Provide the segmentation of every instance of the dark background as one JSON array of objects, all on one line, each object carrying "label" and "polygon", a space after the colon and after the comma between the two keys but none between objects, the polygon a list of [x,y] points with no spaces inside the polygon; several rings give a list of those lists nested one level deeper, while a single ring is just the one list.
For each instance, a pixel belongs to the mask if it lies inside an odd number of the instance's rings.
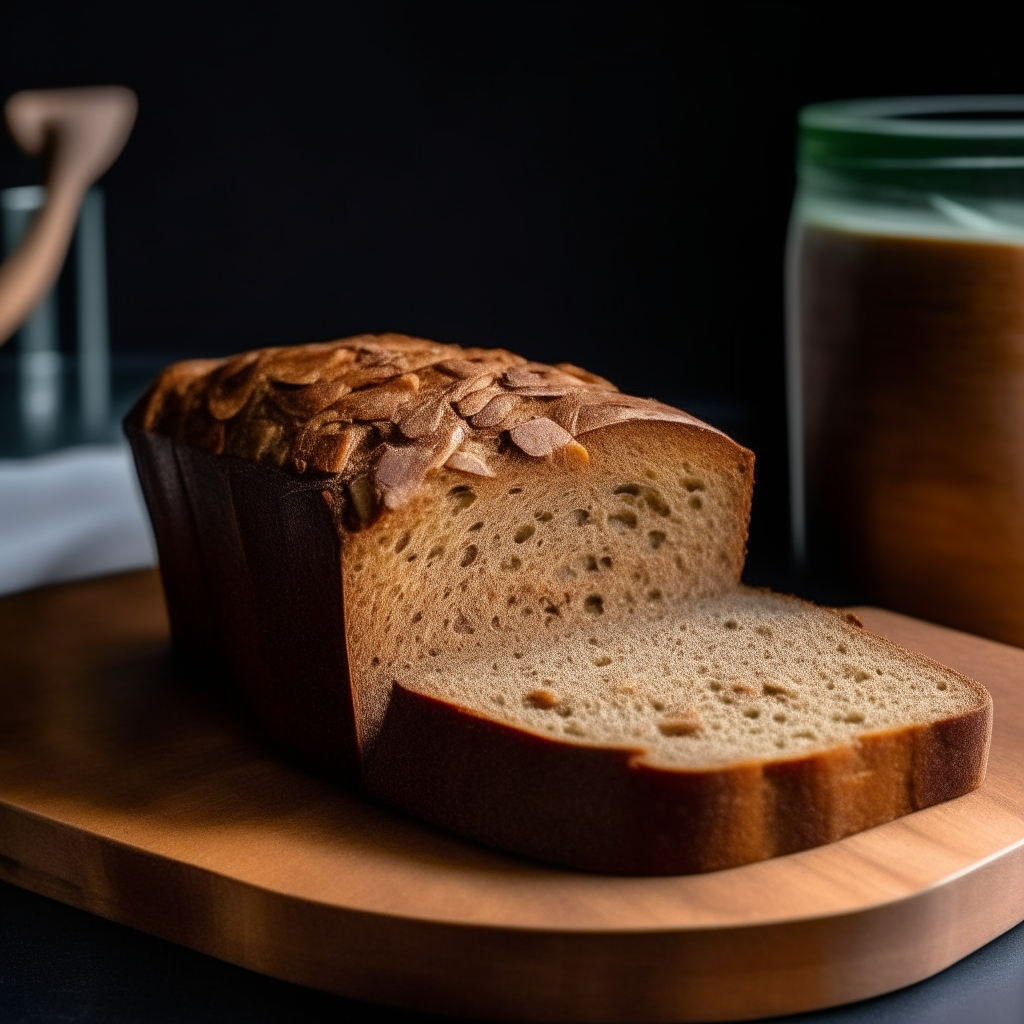
[{"label": "dark background", "polygon": [[[792,191],[795,113],[805,102],[870,95],[1024,91],[1024,69],[1014,6],[821,5],[665,3],[376,3],[239,7],[21,3],[4,5],[0,35],[0,90],[120,82],[138,92],[141,115],[124,154],[106,178],[113,346],[121,358],[157,364],[172,358],[389,329],[466,344],[505,346],[545,361],[571,360],[612,378],[624,389],[681,403],[755,449],[759,462],[748,578],[801,587],[789,575],[784,407],[782,253]],[[42,173],[5,138],[0,153],[0,186],[38,181]]]},{"label": "dark background", "polygon": [[[808,591],[811,585],[788,572],[781,258],[792,191],[795,113],[805,102],[873,95],[1024,91],[1019,18],[1011,5],[737,4],[393,3],[256,7],[9,3],[0,5],[0,99],[19,89],[119,82],[133,87],[140,99],[139,123],[122,157],[106,178],[112,338],[119,361],[153,370],[169,358],[395,329],[459,343],[505,346],[546,361],[569,359],[609,376],[627,390],[678,402],[733,433],[757,452],[758,468],[748,579]],[[5,886],[0,893],[0,1021],[26,1021],[380,1019],[388,1015],[254,976]],[[928,985],[820,1019],[892,1020],[977,1019],[978,1000],[998,986],[987,973],[968,984],[964,975],[1022,938],[1000,940]],[[0,187],[40,181],[41,169],[0,140]],[[1009,979],[1020,973],[1016,953],[998,970]]]}]

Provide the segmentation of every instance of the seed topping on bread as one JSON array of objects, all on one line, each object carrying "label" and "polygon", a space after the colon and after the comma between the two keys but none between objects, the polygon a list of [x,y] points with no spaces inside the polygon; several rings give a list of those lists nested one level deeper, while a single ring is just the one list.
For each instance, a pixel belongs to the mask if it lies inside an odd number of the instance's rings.
[{"label": "seed topping on bread", "polygon": [[172,365],[159,376],[144,401],[142,426],[216,454],[228,454],[252,461],[266,461],[299,474],[318,473],[341,478],[339,493],[347,496],[347,525],[366,526],[383,508],[394,510],[408,503],[431,471],[442,466],[471,476],[492,477],[509,456],[533,459],[560,458],[567,468],[586,465],[587,450],[577,439],[591,430],[630,420],[682,422],[718,433],[690,415],[656,401],[621,394],[609,381],[571,364],[545,365],[500,349],[465,348],[395,334],[365,335],[331,342],[247,352],[222,360],[196,360]]}]

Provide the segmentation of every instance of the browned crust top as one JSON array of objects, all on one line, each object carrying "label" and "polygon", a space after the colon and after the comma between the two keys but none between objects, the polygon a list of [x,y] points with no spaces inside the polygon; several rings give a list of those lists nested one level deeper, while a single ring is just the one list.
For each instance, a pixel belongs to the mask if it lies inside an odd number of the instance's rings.
[{"label": "browned crust top", "polygon": [[430,471],[442,466],[468,474],[495,476],[503,456],[540,459],[558,454],[572,463],[585,463],[588,453],[576,438],[600,427],[640,419],[688,424],[716,434],[720,433],[688,414],[653,400],[622,395],[612,383],[573,365],[536,363],[502,349],[465,348],[396,334],[381,334],[289,347],[254,350],[223,359],[184,361],[164,369],[131,416],[140,426],[210,452],[271,463],[297,474],[326,473],[346,488],[352,526],[369,522],[381,507],[397,509],[413,495]]}]

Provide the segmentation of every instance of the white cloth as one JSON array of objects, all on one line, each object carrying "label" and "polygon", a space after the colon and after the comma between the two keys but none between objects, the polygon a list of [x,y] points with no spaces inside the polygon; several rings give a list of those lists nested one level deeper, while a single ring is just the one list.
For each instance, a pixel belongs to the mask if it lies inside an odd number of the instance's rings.
[{"label": "white cloth", "polygon": [[155,547],[130,453],[126,446],[79,446],[32,458],[0,460],[0,595],[47,584],[155,565]]}]

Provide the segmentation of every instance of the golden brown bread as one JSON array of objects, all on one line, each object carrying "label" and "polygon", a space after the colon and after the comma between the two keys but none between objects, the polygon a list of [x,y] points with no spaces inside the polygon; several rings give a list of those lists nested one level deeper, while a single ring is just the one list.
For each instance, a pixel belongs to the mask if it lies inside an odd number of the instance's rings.
[{"label": "golden brown bread", "polygon": [[[311,761],[422,817],[494,845],[576,867],[609,872],[672,873],[725,867],[825,842],[976,787],[983,776],[992,706],[981,686],[867,636],[823,609],[740,588],[753,469],[752,454],[693,417],[655,402],[620,395],[610,384],[573,366],[547,367],[499,350],[472,350],[386,335],[176,365],[164,372],[126,421],[155,528],[176,648],[191,666],[220,666],[270,733]],[[857,665],[820,645],[837,630],[850,633],[832,644],[859,652]],[[765,651],[756,664],[735,644],[748,636]],[[678,638],[690,622],[689,648]]]},{"label": "golden brown bread", "polygon": [[503,350],[464,348],[396,335],[365,335],[343,341],[245,352],[226,360],[192,360],[167,368],[143,401],[141,428],[174,437],[216,455],[224,453],[249,460],[328,474],[346,485],[352,527],[366,525],[384,507],[395,510],[410,499],[430,471],[444,465],[468,475],[493,476],[490,463],[509,447],[536,459],[559,453],[573,461],[586,461],[586,451],[573,437],[615,423],[644,419],[691,424],[711,433],[713,429],[692,416],[657,402],[623,395],[607,381],[576,366],[536,364]]}]

